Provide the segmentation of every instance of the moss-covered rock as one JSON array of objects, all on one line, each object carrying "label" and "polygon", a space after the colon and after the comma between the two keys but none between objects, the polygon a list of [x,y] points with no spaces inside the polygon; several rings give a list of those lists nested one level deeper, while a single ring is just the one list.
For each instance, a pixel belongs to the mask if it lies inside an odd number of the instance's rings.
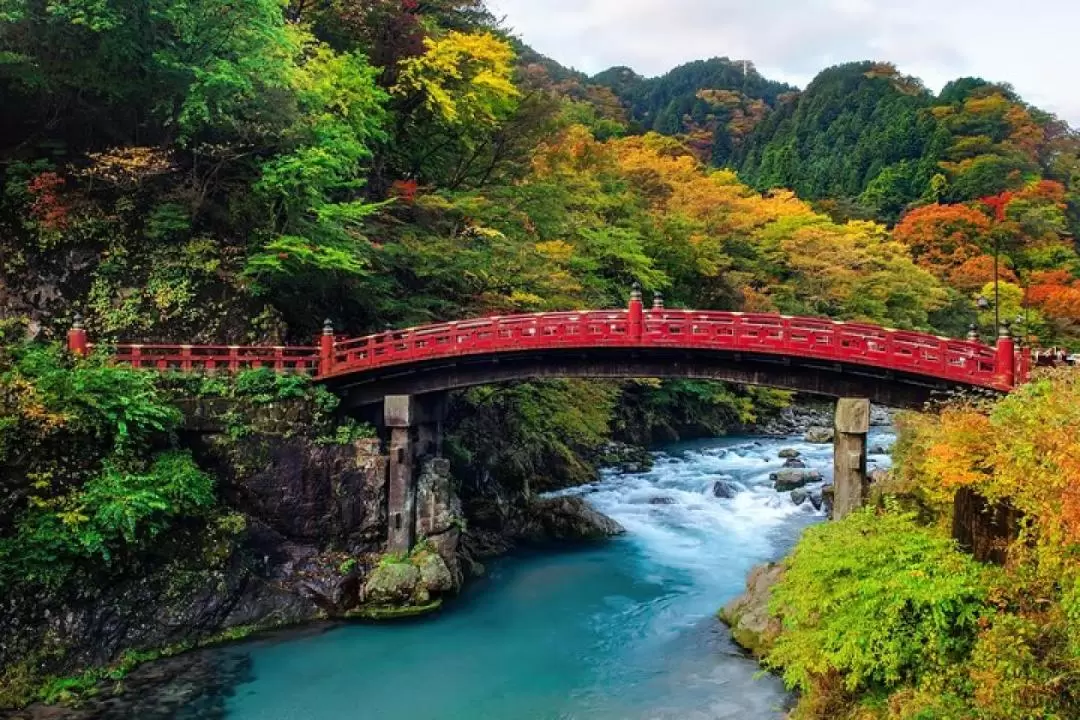
[{"label": "moss-covered rock", "polygon": [[365,602],[385,605],[408,604],[412,601],[421,579],[420,570],[414,565],[408,562],[382,562],[371,574],[364,587],[364,594]]},{"label": "moss-covered rock", "polygon": [[755,567],[748,576],[746,592],[733,600],[719,612],[719,618],[730,627],[734,641],[760,659],[766,654],[781,631],[780,621],[769,613],[768,607],[773,587],[784,577],[784,566],[777,564],[769,564]]}]

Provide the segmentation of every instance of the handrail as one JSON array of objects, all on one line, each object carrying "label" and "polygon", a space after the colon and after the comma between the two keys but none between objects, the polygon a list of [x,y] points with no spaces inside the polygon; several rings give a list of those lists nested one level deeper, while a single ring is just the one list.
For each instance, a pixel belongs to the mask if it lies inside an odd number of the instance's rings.
[{"label": "handrail", "polygon": [[265,367],[280,372],[302,372],[326,379],[436,359],[537,350],[607,348],[664,349],[741,352],[844,363],[931,377],[941,380],[1008,391],[1015,381],[1025,380],[1027,368],[1020,359],[1006,373],[998,365],[1002,350],[979,342],[944,338],[925,333],[889,329],[869,324],[759,313],[661,309],[644,311],[632,309],[542,313],[478,318],[389,331],[359,338],[334,339],[329,325],[321,347],[122,344],[113,346],[115,361],[135,367],[185,371],[229,371]]}]

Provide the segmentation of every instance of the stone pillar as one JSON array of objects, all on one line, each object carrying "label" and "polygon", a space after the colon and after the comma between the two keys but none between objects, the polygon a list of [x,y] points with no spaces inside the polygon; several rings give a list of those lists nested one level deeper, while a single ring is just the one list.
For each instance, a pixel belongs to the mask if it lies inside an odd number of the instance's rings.
[{"label": "stone pillar", "polygon": [[[426,505],[441,502],[441,496],[431,501],[432,493],[427,493],[418,501],[418,476],[427,459],[440,457],[442,453],[443,423],[446,409],[446,396],[443,392],[419,396],[387,396],[384,400],[384,424],[387,429],[389,457],[388,468],[388,552],[408,553],[418,539],[418,518],[431,517],[438,511]],[[419,528],[420,533],[426,535],[432,531],[429,524]]]},{"label": "stone pillar", "polygon": [[387,396],[384,400],[384,423],[389,433],[388,454],[388,537],[387,548],[389,552],[406,553],[411,549],[415,540],[416,477],[414,472],[415,458],[415,445],[413,436],[415,417],[415,405],[413,396]]},{"label": "stone pillar", "polygon": [[867,488],[867,436],[869,431],[870,403],[867,399],[842,398],[837,402],[835,425],[834,454],[834,496],[833,519],[842,519],[863,505]]}]

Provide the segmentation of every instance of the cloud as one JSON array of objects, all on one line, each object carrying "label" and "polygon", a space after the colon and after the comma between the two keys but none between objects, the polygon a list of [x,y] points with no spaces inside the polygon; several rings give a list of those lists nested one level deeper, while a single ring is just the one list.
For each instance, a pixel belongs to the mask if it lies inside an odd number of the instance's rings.
[{"label": "cloud", "polygon": [[1080,1],[1046,0],[1030,5],[1009,0],[730,0],[490,0],[490,5],[525,42],[562,63],[593,74],[614,65],[626,65],[647,76],[657,75],[690,60],[721,56],[752,61],[765,76],[803,86],[825,67],[853,60],[886,60],[896,63],[904,73],[919,76],[935,91],[951,79],[971,75],[1013,84],[1025,99],[1080,126],[1080,97],[1071,92],[1080,60],[1080,44],[1072,38],[1080,19]]}]

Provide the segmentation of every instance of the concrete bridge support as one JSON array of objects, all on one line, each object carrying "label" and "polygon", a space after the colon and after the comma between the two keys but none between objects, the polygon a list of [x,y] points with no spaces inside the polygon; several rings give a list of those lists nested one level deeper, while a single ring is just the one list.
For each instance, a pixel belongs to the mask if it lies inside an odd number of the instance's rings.
[{"label": "concrete bridge support", "polygon": [[383,419],[388,436],[388,552],[408,553],[417,540],[417,479],[425,458],[441,456],[446,402],[445,393],[435,393],[427,395],[397,395],[385,396]]},{"label": "concrete bridge support", "polygon": [[840,398],[837,403],[835,421],[834,460],[834,494],[833,519],[841,519],[863,506],[868,486],[867,473],[867,441],[870,417],[870,401],[866,399]]}]

